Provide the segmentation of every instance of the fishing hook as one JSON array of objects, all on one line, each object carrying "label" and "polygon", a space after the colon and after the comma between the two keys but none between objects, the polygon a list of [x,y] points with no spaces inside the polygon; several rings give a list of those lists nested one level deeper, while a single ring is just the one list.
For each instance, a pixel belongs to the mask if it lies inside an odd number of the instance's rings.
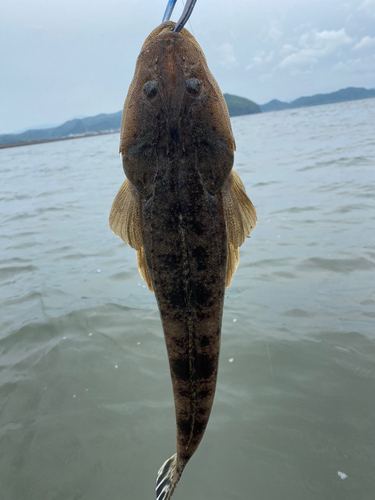
[{"label": "fishing hook", "polygon": [[173,10],[177,1],[178,0],[168,0],[168,3],[163,17],[162,22],[169,21],[173,11]]},{"label": "fishing hook", "polygon": [[[185,25],[189,19],[197,0],[187,0],[187,1],[182,14],[179,20],[174,27],[173,31],[180,32]],[[168,0],[168,2],[163,18],[162,22],[169,20],[172,14],[175,5],[177,0]]]}]

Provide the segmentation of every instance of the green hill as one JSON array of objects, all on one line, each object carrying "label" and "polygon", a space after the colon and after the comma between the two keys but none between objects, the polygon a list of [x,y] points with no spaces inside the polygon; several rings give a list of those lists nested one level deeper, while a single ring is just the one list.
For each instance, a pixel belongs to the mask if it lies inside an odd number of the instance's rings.
[{"label": "green hill", "polygon": [[318,105],[335,103],[362,99],[375,97],[375,89],[368,90],[364,88],[358,88],[350,87],[332,93],[326,94],[319,94],[308,97],[301,97],[297,99],[290,103],[290,107],[294,108],[308,106],[313,106]]},{"label": "green hill", "polygon": [[225,93],[224,95],[229,111],[229,115],[233,117],[236,116],[252,114],[256,113],[260,113],[262,112],[260,108],[257,104],[250,100],[245,98]]},{"label": "green hill", "polygon": [[370,89],[350,87],[338,91],[326,94],[318,94],[306,97],[301,97],[289,103],[279,101],[275,99],[266,104],[259,106],[263,112],[273,111],[277,111],[285,109],[290,109],[328,104],[371,98],[375,98],[375,89]]},{"label": "green hill", "polygon": [[274,111],[278,111],[286,109],[287,109],[291,106],[288,103],[280,101],[276,99],[275,99],[264,105],[260,105],[262,112]]},{"label": "green hill", "polygon": [[20,143],[50,140],[58,139],[66,137],[83,135],[93,133],[97,133],[114,130],[120,130],[122,111],[111,114],[100,114],[93,117],[89,117],[78,119],[69,120],[60,126],[46,129],[40,129],[28,130],[19,134],[6,134],[0,135],[0,144]]}]

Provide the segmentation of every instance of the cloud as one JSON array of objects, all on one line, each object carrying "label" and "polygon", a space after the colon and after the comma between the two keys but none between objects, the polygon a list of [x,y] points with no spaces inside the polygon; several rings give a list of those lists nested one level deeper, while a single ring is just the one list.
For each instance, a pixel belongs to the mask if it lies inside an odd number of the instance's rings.
[{"label": "cloud", "polygon": [[309,68],[311,69],[313,65],[317,63],[319,59],[327,56],[333,54],[341,48],[348,45],[352,44],[353,40],[346,33],[344,28],[337,31],[320,31],[314,30],[301,36],[299,40],[299,44],[300,48],[295,52],[287,56],[279,63],[278,67],[282,69],[301,70],[305,71]]},{"label": "cloud", "polygon": [[348,74],[361,75],[366,75],[371,76],[373,81],[374,70],[372,69],[375,68],[375,54],[371,55],[371,56],[353,59],[349,59],[344,62],[341,61],[333,66],[334,71]]},{"label": "cloud", "polygon": [[348,68],[347,64],[344,64],[341,60],[340,62],[334,65],[333,68],[334,71],[344,71],[348,69]]},{"label": "cloud", "polygon": [[251,61],[246,67],[245,69],[248,70],[252,69],[257,66],[260,66],[263,62],[262,58],[259,56],[255,56]]},{"label": "cloud", "polygon": [[237,61],[234,53],[234,49],[232,45],[228,43],[224,43],[219,47],[219,51],[221,56],[220,64],[227,68],[230,68],[236,65]]},{"label": "cloud", "polygon": [[282,25],[279,19],[270,19],[268,22],[264,23],[264,24],[261,29],[262,37],[264,41],[269,40],[277,41],[278,40],[282,37],[284,33],[282,29]]},{"label": "cloud", "polygon": [[290,68],[292,69],[296,67],[310,67],[315,64],[319,60],[314,55],[312,51],[306,50],[301,50],[298,52],[290,55],[283,59],[279,64],[279,68],[284,69]]},{"label": "cloud", "polygon": [[283,34],[283,32],[274,26],[273,26],[269,29],[268,33],[269,37],[275,39],[273,40],[278,40]]},{"label": "cloud", "polygon": [[358,50],[365,49],[371,47],[375,45],[375,36],[374,38],[368,37],[370,36],[366,36],[362,38],[361,41],[356,44],[353,48],[353,50]]},{"label": "cloud", "polygon": [[365,10],[368,12],[374,13],[375,9],[375,0],[364,0],[358,8],[358,10]]},{"label": "cloud", "polygon": [[280,52],[283,54],[290,54],[292,52],[297,52],[298,50],[297,48],[292,45],[288,44],[284,44]]},{"label": "cloud", "polygon": [[265,51],[261,51],[257,56],[253,57],[251,61],[245,69],[249,70],[255,67],[261,66],[261,65],[269,62],[273,59],[274,55],[274,51],[270,51],[267,55]]},{"label": "cloud", "polygon": [[262,83],[269,80],[270,79],[274,76],[274,73],[272,72],[264,74],[263,74],[259,76],[258,80]]},{"label": "cloud", "polygon": [[299,42],[303,48],[307,48],[320,53],[326,54],[331,53],[337,49],[338,47],[352,43],[353,40],[347,35],[344,27],[340,30],[336,31],[326,31],[319,32],[315,30],[309,33],[302,35]]},{"label": "cloud", "polygon": [[294,27],[293,31],[295,32],[299,32],[303,30],[306,30],[307,28],[311,28],[312,25],[311,22],[306,22],[308,23],[303,23],[298,26]]}]

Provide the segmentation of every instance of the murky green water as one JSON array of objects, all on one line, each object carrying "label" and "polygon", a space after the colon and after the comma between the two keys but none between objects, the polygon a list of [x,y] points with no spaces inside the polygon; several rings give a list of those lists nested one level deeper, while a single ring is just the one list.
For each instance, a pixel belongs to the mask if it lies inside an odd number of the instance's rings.
[{"label": "murky green water", "polygon": [[[375,105],[375,99],[236,118],[232,121],[237,144],[236,167],[258,212],[259,224],[241,249],[241,264],[226,295],[218,389],[206,436],[185,471],[174,496],[175,500],[373,500],[375,488],[375,145],[374,132]],[[157,469],[175,450],[174,408],[166,352],[156,302],[137,272],[135,252],[109,231],[108,218],[111,203],[123,180],[116,135],[1,150],[1,208],[0,459],[0,500],[153,500]]]}]

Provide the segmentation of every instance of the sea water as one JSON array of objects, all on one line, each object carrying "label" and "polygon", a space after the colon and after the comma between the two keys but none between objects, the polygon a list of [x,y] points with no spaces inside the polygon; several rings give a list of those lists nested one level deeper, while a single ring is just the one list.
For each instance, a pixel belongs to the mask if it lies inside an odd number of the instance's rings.
[{"label": "sea water", "polygon": [[[226,294],[218,384],[213,410],[204,439],[186,469],[174,496],[175,500],[373,500],[375,484],[375,99],[233,118],[232,122],[237,145],[235,165],[258,212],[258,225],[240,249],[240,265]],[[156,300],[138,274],[135,252],[109,230],[108,219],[111,204],[124,179],[118,148],[119,138],[117,134],[1,150],[1,219],[0,444],[0,500],[152,500],[157,470],[175,451],[174,405],[166,351]]]}]

